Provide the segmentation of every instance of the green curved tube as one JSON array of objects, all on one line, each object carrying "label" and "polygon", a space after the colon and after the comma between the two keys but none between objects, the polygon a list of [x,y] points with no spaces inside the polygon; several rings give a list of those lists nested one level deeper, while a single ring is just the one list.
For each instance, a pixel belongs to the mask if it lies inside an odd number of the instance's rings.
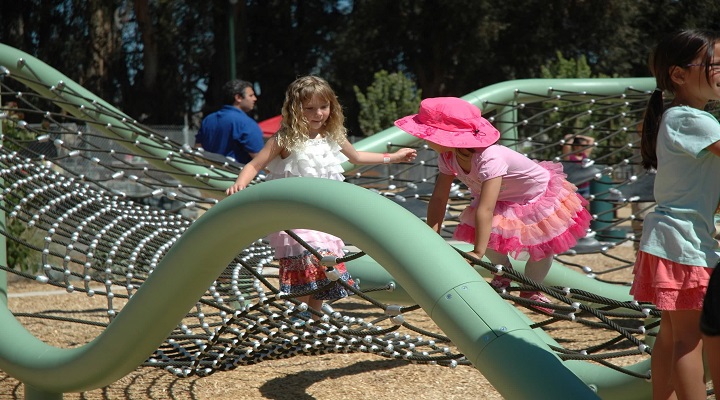
[{"label": "green curved tube", "polygon": [[[394,288],[390,291],[383,291],[373,292],[368,295],[379,301],[409,305],[415,303],[403,286],[396,282],[392,275],[370,257],[366,256],[346,263],[348,269],[355,278],[362,279],[365,288],[379,288],[392,284]],[[589,292],[618,301],[632,301],[633,297],[629,293],[629,287],[601,282],[556,262],[550,270],[544,282],[547,286],[560,286],[583,290]],[[462,251],[472,251],[472,245],[464,243],[445,243],[448,247],[452,246]],[[511,260],[514,269],[519,272],[524,273],[524,261]],[[477,267],[477,272],[488,279],[491,274],[485,268]],[[483,261],[491,263],[486,257]]]},{"label": "green curved tube", "polygon": [[[649,382],[594,363],[573,360],[564,362],[566,366],[585,383],[592,386],[598,395],[603,399],[641,400],[649,398],[651,389]],[[370,257],[365,256],[345,263],[347,268],[353,277],[360,282],[362,289],[386,287],[390,285],[392,289],[388,291],[375,291],[368,293],[371,298],[384,303],[407,305],[415,304],[415,301],[407,289],[379,264]],[[554,264],[544,282],[547,286],[563,286],[582,290],[618,301],[633,301],[629,288],[598,281],[558,263]],[[644,374],[650,370],[650,358],[633,365],[623,367],[635,373]],[[539,328],[535,332],[544,342],[559,347],[563,347],[554,338]],[[456,242],[453,246],[463,251],[472,251],[472,245]],[[524,273],[524,262],[512,260],[514,269]],[[478,267],[476,272],[487,279],[491,275],[486,269]],[[447,262],[436,268],[450,268]],[[485,376],[485,370],[476,365]],[[519,318],[524,318],[523,314],[518,312]],[[450,249],[450,245],[446,242],[445,246]]]},{"label": "green curved tube", "polygon": [[[553,340],[541,331],[530,331],[521,315],[506,312],[508,306],[460,256],[419,220],[391,201],[356,187],[336,183],[283,180],[283,184],[268,182],[246,190],[215,206],[191,227],[170,251],[153,274],[108,328],[92,342],[79,348],[59,349],[48,345],[31,335],[4,306],[0,308],[0,344],[0,368],[26,384],[26,398],[50,398],[55,393],[89,390],[111,384],[137,367],[154,351],[239,250],[264,234],[290,227],[293,223],[337,234],[358,245],[382,264],[362,259],[347,263],[351,272],[367,288],[390,282],[396,283],[394,292],[375,292],[389,302],[410,302],[420,304],[505,398],[537,398],[537,393],[547,394],[548,398],[597,398],[582,381],[593,385],[602,398],[615,399],[648,398],[649,384],[597,365],[574,361],[562,363],[542,344]],[[73,115],[95,121],[94,126],[108,136],[128,137],[127,124],[121,112],[36,58],[0,43],[0,62],[31,88]],[[588,79],[516,80],[488,86],[463,97],[486,112],[494,110],[492,103],[526,102],[539,98],[529,93],[546,93],[552,88],[564,91],[611,95],[628,92],[628,88],[640,91],[651,91],[655,85],[654,78],[627,78],[623,79]],[[556,264],[545,283],[579,288],[619,300],[628,299],[625,289],[601,283]],[[178,181],[194,184],[203,183],[210,188],[225,188],[231,177],[226,172],[169,161],[154,166],[171,174],[179,170]],[[418,145],[417,139],[393,127],[354,144],[358,150],[385,152],[389,142],[396,146]],[[286,216],[282,223],[261,216],[276,212],[276,206],[286,206],[303,212]],[[138,137],[140,145],[131,149],[139,154],[171,155],[172,151],[144,145],[144,138]],[[65,88],[83,97],[67,96],[34,81],[52,85],[63,82]],[[305,193],[314,184],[323,195],[297,199],[287,193]],[[92,102],[96,102],[116,115],[89,113],[79,107],[93,108]],[[512,364],[506,361],[531,354],[531,361]],[[631,368],[643,372],[650,367],[644,361]],[[513,376],[522,378],[522,387],[511,380]],[[207,271],[199,270],[194,265],[208,265]],[[197,250],[201,243],[208,243],[208,249]],[[335,201],[329,202],[324,196],[327,191]],[[187,290],[179,297],[177,287]],[[346,171],[355,167],[347,163]]]},{"label": "green curved tube", "polygon": [[[553,398],[591,399],[597,397],[544,343],[540,337],[518,316],[507,312],[510,307],[487,284],[445,241],[416,217],[388,199],[362,188],[340,182],[309,178],[296,178],[272,181],[251,187],[220,202],[196,221],[176,243],[114,321],[93,341],[79,348],[61,349],[44,344],[27,332],[6,309],[0,307],[0,337],[15,339],[0,341],[0,368],[25,383],[48,392],[70,392],[94,389],[114,382],[141,364],[160,344],[240,249],[247,247],[258,237],[275,231],[301,226],[337,234],[356,244],[384,266],[502,395],[508,398],[537,398],[538,392]],[[266,217],[285,207],[294,208],[283,219]],[[523,384],[519,385],[512,377],[522,377]]]}]

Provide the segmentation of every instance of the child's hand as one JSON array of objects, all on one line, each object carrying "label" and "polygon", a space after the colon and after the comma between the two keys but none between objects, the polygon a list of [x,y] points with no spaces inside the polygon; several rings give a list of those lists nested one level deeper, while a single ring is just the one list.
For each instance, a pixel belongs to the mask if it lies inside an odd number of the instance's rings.
[{"label": "child's hand", "polygon": [[407,148],[403,148],[392,154],[391,161],[396,163],[403,162],[410,162],[414,160],[417,156],[417,152],[415,149]]},{"label": "child's hand", "polygon": [[231,186],[226,190],[226,194],[229,195],[231,195],[244,189],[246,186],[236,182],[236,183]]},{"label": "child's hand", "polygon": [[[468,251],[470,252],[466,252],[466,254],[477,259],[482,260],[484,254],[480,254],[474,251]],[[466,260],[469,261],[467,262],[471,264],[474,262],[470,260]]]}]

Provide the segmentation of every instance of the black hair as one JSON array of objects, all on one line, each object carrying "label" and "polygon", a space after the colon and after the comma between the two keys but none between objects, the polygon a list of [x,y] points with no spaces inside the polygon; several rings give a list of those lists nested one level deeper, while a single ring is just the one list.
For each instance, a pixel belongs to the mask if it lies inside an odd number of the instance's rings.
[{"label": "black hair", "polygon": [[223,104],[228,105],[234,104],[235,100],[235,95],[238,94],[243,98],[245,98],[245,89],[249,87],[252,88],[253,86],[250,82],[238,79],[234,79],[225,83],[222,88]]},{"label": "black hair", "polygon": [[706,79],[710,82],[710,67],[714,54],[714,45],[720,38],[720,34],[714,31],[689,29],[678,31],[668,36],[657,45],[649,60],[649,66],[652,74],[655,78],[657,88],[652,94],[648,102],[645,113],[642,128],[641,146],[640,147],[643,167],[647,169],[652,168],[657,168],[657,154],[656,149],[658,132],[664,108],[663,95],[664,90],[674,95],[675,89],[671,76],[674,67],[685,68],[701,54],[705,69]]},{"label": "black hair", "polygon": [[589,140],[585,139],[587,138],[576,137],[572,139],[573,140],[569,143],[573,146],[586,146],[589,144]]}]

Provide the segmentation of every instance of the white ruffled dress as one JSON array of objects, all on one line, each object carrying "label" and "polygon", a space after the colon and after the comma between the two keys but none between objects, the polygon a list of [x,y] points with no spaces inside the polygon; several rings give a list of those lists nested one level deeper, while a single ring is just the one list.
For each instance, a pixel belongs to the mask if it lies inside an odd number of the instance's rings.
[{"label": "white ruffled dress", "polygon": [[[346,156],[341,153],[339,145],[320,136],[307,141],[303,149],[294,151],[286,158],[276,157],[265,167],[269,171],[266,180],[296,177],[311,177],[329,179],[340,181],[344,181],[342,163],[348,160]],[[328,251],[340,257],[344,255],[343,249],[345,245],[340,238],[323,232],[305,229],[293,229],[292,232],[296,234],[315,249]],[[270,244],[275,250],[275,259],[300,256],[307,250],[286,233],[282,231],[271,234],[267,237]]]}]

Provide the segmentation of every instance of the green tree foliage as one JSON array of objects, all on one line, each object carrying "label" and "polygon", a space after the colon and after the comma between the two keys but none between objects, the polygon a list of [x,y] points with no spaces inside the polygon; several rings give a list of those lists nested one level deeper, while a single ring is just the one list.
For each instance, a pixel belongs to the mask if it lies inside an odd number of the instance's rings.
[{"label": "green tree foliage", "polygon": [[359,117],[359,126],[365,136],[369,136],[393,126],[394,121],[403,116],[416,113],[419,107],[421,99],[421,92],[411,80],[401,73],[389,73],[384,70],[375,73],[373,83],[367,88],[364,94],[358,86],[353,86],[360,108]]},{"label": "green tree foliage", "polygon": [[[12,239],[13,237],[25,241],[32,243],[38,246],[42,246],[42,238],[36,238],[37,230],[31,227],[29,229],[27,223],[13,219],[6,218],[4,221],[0,219],[0,223],[5,223],[9,238],[5,240],[7,245],[6,254],[6,260],[9,267],[23,271],[32,270],[30,271],[35,272],[39,266],[39,262],[37,254],[28,247]],[[29,130],[20,128],[19,121],[23,119],[21,113],[10,111],[7,119],[2,120],[3,145],[12,150],[20,151],[22,147],[20,143],[29,141],[34,139],[34,135]],[[14,206],[20,198],[25,196],[16,195],[8,196],[4,199],[10,206]]]},{"label": "green tree foliage", "polygon": [[[591,109],[591,106],[585,103],[573,105],[570,101],[561,100],[552,102],[546,102],[547,107],[552,107],[558,110],[547,115],[546,122],[547,126],[557,126],[558,128],[548,133],[552,136],[549,139],[553,141],[558,141],[564,138],[565,135],[577,133],[592,122],[592,113],[587,112]],[[541,78],[548,79],[589,78],[594,77],[585,55],[582,55],[574,59],[565,58],[561,52],[557,50],[556,55],[556,59],[541,66]]]},{"label": "green tree foliage", "polygon": [[[7,231],[10,238],[6,239],[7,247],[6,257],[7,259],[7,265],[11,268],[22,271],[29,271],[34,273],[38,271],[40,267],[40,258],[38,253],[25,245],[24,243],[30,243],[41,248],[43,241],[37,228],[28,228],[26,222],[13,219],[7,222]],[[20,242],[11,239],[14,237],[18,238]]]},{"label": "green tree foliage", "polygon": [[545,65],[541,66],[540,77],[545,79],[558,78],[589,78],[593,77],[592,71],[587,62],[587,59],[585,55],[581,55],[575,59],[566,59],[559,50],[556,53],[556,60]]},{"label": "green tree foliage", "polygon": [[[650,49],[661,36],[674,29],[697,27],[720,30],[720,2],[713,0],[507,0],[500,2],[487,0],[419,1],[408,0],[318,1],[272,0],[207,1],[203,0],[26,0],[4,2],[0,16],[0,41],[36,56],[133,117],[149,124],[180,124],[185,114],[217,107],[220,86],[229,78],[231,53],[235,54],[237,77],[261,84],[262,92],[256,108],[260,120],[279,114],[287,85],[300,75],[317,74],[330,81],[346,110],[349,128],[359,130],[360,107],[352,88],[370,86],[377,70],[398,71],[411,78],[426,97],[462,96],[486,86],[508,80],[541,77],[541,69],[558,51],[573,60],[583,56],[594,76],[649,76],[647,58]],[[229,26],[234,21],[234,49],[230,49]]]}]

